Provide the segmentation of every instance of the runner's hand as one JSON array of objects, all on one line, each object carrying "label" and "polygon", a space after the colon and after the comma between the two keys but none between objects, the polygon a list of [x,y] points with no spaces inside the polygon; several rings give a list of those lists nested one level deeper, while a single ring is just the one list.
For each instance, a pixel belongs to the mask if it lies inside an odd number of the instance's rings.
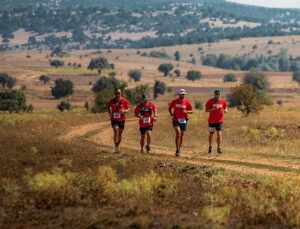
[{"label": "runner's hand", "polygon": [[183,113],[186,114],[187,114],[187,111],[186,110],[182,110]]},{"label": "runner's hand", "polygon": [[125,112],[125,110],[124,109],[120,109],[119,112],[120,114],[124,114]]},{"label": "runner's hand", "polygon": [[157,119],[154,115],[153,120],[154,123]]},{"label": "runner's hand", "polygon": [[143,120],[144,116],[142,115],[140,115],[140,120]]},{"label": "runner's hand", "polygon": [[170,116],[173,117],[173,113],[170,113]]}]

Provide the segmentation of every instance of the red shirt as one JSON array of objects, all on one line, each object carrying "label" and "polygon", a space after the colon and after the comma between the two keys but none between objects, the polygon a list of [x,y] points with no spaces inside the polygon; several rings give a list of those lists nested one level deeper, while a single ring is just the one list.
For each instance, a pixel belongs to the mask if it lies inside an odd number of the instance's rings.
[{"label": "red shirt", "polygon": [[192,106],[190,102],[186,99],[185,98],[183,99],[177,98],[172,101],[169,107],[172,108],[174,108],[173,117],[173,121],[174,121],[178,122],[178,118],[179,119],[187,118],[188,116],[187,114],[183,113],[183,110],[189,111],[192,110]]},{"label": "red shirt", "polygon": [[227,103],[222,99],[221,98],[219,102],[213,99],[212,97],[206,104],[206,108],[209,109],[215,107],[221,107],[222,109],[220,109],[213,111],[210,112],[208,122],[211,123],[219,123],[224,121],[223,109],[225,109],[227,108]]},{"label": "red shirt", "polygon": [[129,102],[124,98],[122,97],[119,99],[112,98],[108,103],[108,108],[111,108],[112,112],[112,115],[111,120],[120,121],[125,121],[125,114],[121,114],[120,115],[119,110],[126,109],[128,109],[130,106]]},{"label": "red shirt", "polygon": [[[149,103],[148,101],[146,105],[143,105],[143,107],[145,110],[145,114],[143,119],[141,120],[140,118],[139,123],[140,127],[143,128],[150,126],[154,125],[153,124],[153,118],[149,113]],[[135,109],[135,114],[139,114],[141,111],[141,104],[138,104]],[[150,104],[152,109],[152,113],[153,115],[156,110],[156,108],[152,102],[150,102]]]}]

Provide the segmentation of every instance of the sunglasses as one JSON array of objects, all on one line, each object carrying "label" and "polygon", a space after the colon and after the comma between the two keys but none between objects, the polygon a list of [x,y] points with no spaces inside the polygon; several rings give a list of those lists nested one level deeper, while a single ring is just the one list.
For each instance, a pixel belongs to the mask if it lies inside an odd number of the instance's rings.
[{"label": "sunglasses", "polygon": [[118,94],[122,94],[120,93],[114,93],[117,95]]}]

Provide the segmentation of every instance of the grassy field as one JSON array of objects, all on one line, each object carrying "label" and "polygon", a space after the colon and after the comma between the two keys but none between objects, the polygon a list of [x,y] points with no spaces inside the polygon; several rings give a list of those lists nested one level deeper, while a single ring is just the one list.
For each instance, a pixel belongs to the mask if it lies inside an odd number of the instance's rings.
[{"label": "grassy field", "polygon": [[[66,62],[82,64],[82,69],[62,68],[50,68],[47,56],[51,51],[24,51],[0,53],[0,70],[18,79],[16,89],[21,89],[22,84],[27,86],[23,91],[27,97],[27,103],[33,104],[36,110],[31,114],[18,114],[0,113],[0,228],[203,228],[300,228],[300,156],[299,149],[300,125],[299,86],[293,81],[291,73],[266,73],[272,85],[268,93],[274,98],[274,104],[266,107],[258,114],[252,114],[246,117],[231,107],[225,117],[223,151],[222,155],[207,156],[208,142],[207,114],[202,110],[198,110],[190,116],[182,150],[182,158],[174,158],[175,149],[174,139],[175,135],[167,109],[169,102],[176,97],[177,90],[183,87],[188,91],[187,97],[194,107],[195,100],[204,103],[211,97],[214,88],[221,88],[225,99],[232,87],[240,84],[245,72],[235,72],[239,81],[235,83],[223,83],[223,77],[227,71],[200,65],[198,47],[202,46],[205,54],[224,52],[230,54],[249,52],[255,43],[260,47],[271,39],[276,43],[269,47],[275,54],[277,49],[290,45],[292,54],[296,55],[298,49],[292,45],[298,42],[299,37],[294,37],[244,39],[238,42],[224,41],[214,44],[168,47],[163,48],[171,57],[176,50],[182,52],[182,62],[138,56],[136,50],[103,50],[103,56],[116,65],[117,79],[126,81],[130,87],[146,83],[152,86],[155,80],[161,80],[174,89],[153,101],[158,108],[159,116],[153,130],[152,154],[148,155],[140,155],[138,121],[134,118],[132,106],[127,122],[120,154],[113,154],[112,132],[107,114],[94,114],[82,108],[86,100],[92,105],[94,98],[91,87],[100,76],[94,71],[86,70],[89,60],[100,55],[91,54],[96,50],[72,51],[69,57],[61,59]],[[56,101],[51,95],[50,90],[57,78],[71,79],[74,83],[74,95]],[[179,77],[165,77],[157,71],[158,64],[172,62],[183,74]],[[199,81],[192,82],[185,79],[185,74],[189,69],[200,70],[203,76]],[[129,80],[127,73],[131,69],[140,69],[142,73],[142,81],[137,83]],[[75,108],[68,112],[60,112],[55,108],[61,100],[69,101]],[[44,84],[38,80],[41,73],[50,76],[50,83]],[[186,62],[191,58],[190,52],[198,59],[195,65]],[[139,50],[148,53],[162,48]],[[276,104],[276,100],[282,100],[282,106]],[[264,51],[256,48],[257,54]],[[240,50],[244,44],[246,50]],[[110,73],[105,71],[101,76]]]}]

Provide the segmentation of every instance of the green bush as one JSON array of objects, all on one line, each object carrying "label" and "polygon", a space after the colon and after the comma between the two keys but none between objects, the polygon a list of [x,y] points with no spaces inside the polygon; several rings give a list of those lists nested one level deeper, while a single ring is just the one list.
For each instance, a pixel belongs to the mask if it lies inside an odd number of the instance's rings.
[{"label": "green bush", "polygon": [[142,74],[140,70],[131,70],[128,72],[128,76],[135,81],[135,82],[140,81]]},{"label": "green bush", "polygon": [[50,81],[50,78],[49,77],[45,75],[41,75],[39,78],[39,80],[43,82],[44,84]]},{"label": "green bush", "polygon": [[164,94],[167,87],[165,83],[157,80],[155,82],[154,88],[153,86],[154,99],[156,99],[159,93],[160,94]]},{"label": "green bush", "polygon": [[255,70],[249,72],[244,76],[243,83],[246,84],[252,85],[257,89],[259,93],[264,93],[268,90],[270,86],[270,82],[268,80],[267,75],[263,72]]},{"label": "green bush", "polygon": [[57,109],[58,109],[62,112],[65,110],[71,110],[71,104],[69,102],[63,101],[61,103],[57,105]]},{"label": "green bush", "polygon": [[107,104],[110,99],[114,97],[114,89],[104,89],[97,93],[96,92],[94,103],[95,104],[92,110],[94,113],[103,112],[107,111]]},{"label": "green bush", "polygon": [[115,90],[113,89],[120,88],[122,92],[123,91],[124,91],[127,86],[127,83],[123,82],[120,82],[120,81],[116,79],[111,77],[112,78],[105,77],[101,77],[95,84],[92,88],[92,91],[95,93],[101,92],[104,89]]},{"label": "green bush", "polygon": [[195,108],[199,110],[203,110],[204,106],[203,106],[202,102],[198,101],[195,101]]},{"label": "green bush", "polygon": [[[29,111],[29,107],[26,106],[26,97],[22,92],[14,90],[10,90],[12,91],[4,91],[0,92],[0,110],[4,111],[15,112]],[[32,108],[31,112],[33,109],[32,104],[30,108],[31,109]]]},{"label": "green bush", "polygon": [[300,71],[296,71],[298,72],[294,72],[293,75],[293,80],[296,81],[300,86]]},{"label": "green bush", "polygon": [[148,84],[144,84],[142,85],[137,86],[133,89],[126,89],[123,94],[124,94],[124,96],[130,103],[131,104],[137,104],[141,102],[141,95],[145,94],[149,94],[150,92],[150,88]]},{"label": "green bush", "polygon": [[223,82],[237,82],[237,79],[235,75],[236,74],[230,73],[226,74],[224,77]]},{"label": "green bush", "polygon": [[194,81],[200,79],[201,79],[202,76],[200,71],[197,71],[192,70],[188,71],[188,72],[186,76],[187,79],[190,80]]},{"label": "green bush", "polygon": [[174,72],[178,78],[181,74],[181,71],[179,69],[175,69]]},{"label": "green bush", "polygon": [[102,69],[109,69],[110,67],[110,65],[106,58],[100,57],[95,59],[92,59],[90,62],[87,68],[93,70],[93,69],[97,69],[99,75],[100,74],[101,74]]},{"label": "green bush", "polygon": [[57,68],[60,66],[64,66],[64,61],[58,60],[52,60],[54,61],[50,61],[50,66],[53,66]]},{"label": "green bush", "polygon": [[62,97],[66,97],[73,94],[73,83],[69,80],[65,80],[61,78],[55,80],[55,87],[51,88],[52,97],[53,96],[56,98],[54,99],[58,99]]},{"label": "green bush", "polygon": [[283,103],[284,102],[280,99],[281,100],[277,100],[276,103],[281,106]]},{"label": "green bush", "polygon": [[165,63],[160,65],[159,64],[158,71],[165,73],[164,74],[164,76],[167,76],[169,72],[170,71],[175,67],[171,64],[169,63]]}]

